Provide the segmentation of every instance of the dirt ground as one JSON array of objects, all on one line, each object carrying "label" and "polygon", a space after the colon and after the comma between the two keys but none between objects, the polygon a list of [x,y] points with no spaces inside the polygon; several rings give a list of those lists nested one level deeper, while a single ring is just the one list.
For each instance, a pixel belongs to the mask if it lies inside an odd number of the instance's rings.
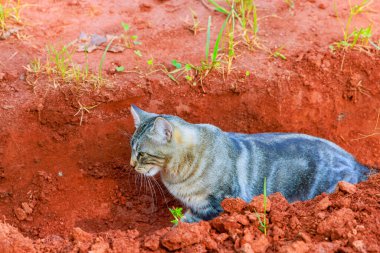
[{"label": "dirt ground", "polygon": [[[260,210],[260,197],[248,204],[238,200],[224,200],[225,213],[214,220],[197,224],[181,224],[173,229],[168,207],[181,206],[166,190],[158,178],[150,186],[129,167],[130,152],[129,141],[134,129],[129,107],[132,102],[147,111],[177,115],[190,122],[215,124],[224,130],[248,133],[271,132],[300,132],[325,138],[338,144],[351,153],[362,163],[373,168],[380,168],[380,127],[377,122],[380,111],[380,51],[349,50],[332,53],[328,46],[342,39],[342,29],[335,13],[341,13],[341,18],[346,20],[349,9],[346,1],[311,0],[295,2],[294,10],[282,1],[256,1],[259,20],[259,37],[261,43],[271,50],[282,47],[286,60],[275,58],[262,50],[251,51],[237,44],[237,55],[230,75],[215,70],[208,75],[202,85],[192,86],[182,77],[177,84],[160,71],[150,74],[147,60],[152,59],[172,70],[171,59],[198,64],[204,56],[208,16],[212,16],[212,45],[226,16],[213,10],[207,1],[161,0],[115,1],[33,1],[21,1],[27,5],[21,12],[22,22],[18,37],[14,35],[0,42],[0,215],[0,252],[163,252],[167,251],[204,252],[380,252],[380,174],[355,186],[343,184],[331,195],[324,194],[309,201],[289,204],[280,194],[270,195],[269,225],[266,237],[260,230],[254,209]],[[25,68],[36,57],[46,58],[46,46],[69,44],[81,34],[123,34],[122,22],[130,24],[130,33],[136,35],[141,44],[119,53],[107,52],[103,73],[109,84],[98,89],[77,90],[68,85],[59,87],[45,74],[31,80]],[[370,12],[356,17],[352,26],[361,27],[372,23],[373,41],[380,40],[380,1],[373,1]],[[192,9],[197,14],[202,28],[195,36],[188,28]],[[97,50],[87,55],[90,69],[97,69],[104,50]],[[82,51],[74,54],[75,62],[84,65],[86,57]],[[115,72],[115,66],[125,66],[126,72]],[[80,105],[93,108],[86,112]],[[134,50],[139,50],[142,56],[138,56]]]}]

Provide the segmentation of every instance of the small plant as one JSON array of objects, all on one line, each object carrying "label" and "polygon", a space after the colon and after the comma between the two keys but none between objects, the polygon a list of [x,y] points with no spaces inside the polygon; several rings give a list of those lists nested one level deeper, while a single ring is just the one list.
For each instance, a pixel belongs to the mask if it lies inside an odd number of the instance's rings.
[{"label": "small plant", "polygon": [[88,66],[87,53],[86,56],[86,62],[83,66],[78,64],[73,61],[73,51],[70,46],[65,46],[59,47],[51,45],[47,46],[46,50],[47,54],[46,58],[46,62],[42,63],[40,58],[32,60],[25,68],[28,74],[27,78],[27,82],[34,87],[41,74],[45,74],[52,79],[55,88],[63,84],[73,84],[83,88],[87,85],[97,88],[101,87],[106,81],[103,77],[102,73],[103,71],[103,64],[105,60],[107,52],[113,40],[111,40],[103,53],[99,64],[98,73],[90,71]]},{"label": "small plant", "polygon": [[93,109],[99,105],[99,104],[94,105],[90,106],[87,106],[83,105],[78,101],[79,106],[78,110],[75,114],[74,116],[78,116],[76,115],[80,114],[80,120],[79,125],[81,126],[83,121],[84,113],[90,113],[90,110]]},{"label": "small plant", "polygon": [[169,210],[174,218],[175,219],[171,220],[171,223],[175,224],[173,225],[178,225],[178,224],[183,217],[184,215],[182,213],[183,208],[179,207],[174,208],[173,206],[173,208],[169,208]]},{"label": "small plant", "polygon": [[259,226],[258,229],[263,233],[266,235],[267,235],[268,224],[267,215],[267,200],[266,183],[266,177],[264,177],[263,194],[264,195],[263,206],[264,210],[263,217],[259,217],[261,216],[255,211],[256,216],[259,222]]},{"label": "small plant", "polygon": [[295,4],[294,0],[282,0],[288,5],[289,9],[294,9]]},{"label": "small plant", "polygon": [[198,16],[194,10],[190,8],[191,13],[192,23],[188,22],[186,22],[187,24],[186,28],[193,32],[194,35],[197,35],[198,32],[205,29],[200,26],[200,20],[199,22]]},{"label": "small plant", "polygon": [[[329,46],[330,50],[334,51],[338,49],[344,49],[363,48],[365,49],[369,47],[369,45],[376,45],[371,39],[372,35],[372,23],[366,27],[358,28],[351,29],[352,23],[355,17],[368,11],[369,6],[372,4],[372,0],[362,0],[359,4],[351,5],[351,0],[348,1],[350,10],[349,15],[345,24],[340,20],[338,12],[336,6],[335,7],[336,11],[336,15],[338,19],[341,24],[343,32],[343,40],[336,42]],[[375,46],[373,46],[377,49],[379,49]]]},{"label": "small plant", "polygon": [[19,0],[17,1],[1,1],[0,4],[0,31],[4,32],[4,31],[8,30],[8,26],[11,24],[20,24],[21,22],[21,9],[27,5],[21,5],[21,4]]},{"label": "small plant", "polygon": [[[257,8],[254,0],[237,0],[235,1],[225,0],[226,4],[230,7],[229,10],[225,9],[214,0],[208,0],[215,8],[215,10],[227,15],[228,23],[232,26],[235,26],[235,18],[240,25],[241,29],[240,35],[245,43],[252,51],[255,47],[260,48],[258,40],[258,34],[259,28],[258,21]],[[230,30],[235,30],[234,27]]]},{"label": "small plant", "polygon": [[123,40],[126,47],[128,48],[132,48],[136,45],[140,45],[142,44],[141,41],[138,40],[138,36],[136,35],[131,35],[129,34],[130,26],[129,24],[122,22],[121,23],[122,28],[123,26],[124,34],[121,35],[121,39]]},{"label": "small plant", "polygon": [[272,54],[273,57],[283,59],[281,60],[285,60],[287,59],[285,55],[282,53],[281,52],[283,48],[284,47],[279,47],[281,48],[277,48]]}]

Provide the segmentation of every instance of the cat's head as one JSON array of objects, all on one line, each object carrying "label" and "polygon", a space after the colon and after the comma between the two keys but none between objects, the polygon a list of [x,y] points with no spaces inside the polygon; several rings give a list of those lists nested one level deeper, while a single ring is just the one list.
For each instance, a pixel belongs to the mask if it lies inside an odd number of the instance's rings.
[{"label": "cat's head", "polygon": [[169,121],[167,116],[160,115],[146,112],[134,105],[131,105],[131,111],[134,121],[135,126],[136,128],[131,140],[131,149],[132,151],[130,164],[136,171],[145,175],[152,176],[163,170],[167,159],[174,151],[173,137],[174,126]]}]

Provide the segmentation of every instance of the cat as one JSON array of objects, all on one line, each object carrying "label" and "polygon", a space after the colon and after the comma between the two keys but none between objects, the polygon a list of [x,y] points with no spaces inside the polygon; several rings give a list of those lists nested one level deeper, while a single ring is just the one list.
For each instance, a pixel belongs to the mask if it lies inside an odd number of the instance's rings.
[{"label": "cat", "polygon": [[263,193],[263,182],[266,177],[268,195],[279,191],[289,202],[311,199],[323,192],[332,193],[339,181],[357,183],[368,178],[369,169],[355,160],[353,156],[335,144],[327,140],[303,134],[287,133],[273,133],[247,134],[224,132],[217,127],[209,124],[191,124],[176,116],[157,114],[146,112],[134,105],[130,106],[136,129],[131,140],[131,166],[139,173],[149,176],[153,176],[159,173],[164,184],[172,195],[181,200],[188,209],[182,220],[186,222],[196,222],[202,220],[209,220],[217,216],[223,210],[220,204],[223,199],[233,197],[238,197],[249,203],[253,197]]}]

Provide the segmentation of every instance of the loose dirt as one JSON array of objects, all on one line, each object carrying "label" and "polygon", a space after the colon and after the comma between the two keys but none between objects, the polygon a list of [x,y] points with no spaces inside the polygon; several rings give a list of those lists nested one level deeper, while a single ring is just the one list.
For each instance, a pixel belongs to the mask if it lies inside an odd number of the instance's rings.
[{"label": "loose dirt", "polygon": [[[201,1],[53,1],[22,1],[29,4],[22,11],[23,23],[19,38],[14,35],[0,42],[0,213],[3,219],[0,225],[0,252],[162,252],[166,251],[201,252],[380,252],[380,176],[376,175],[356,186],[341,184],[334,194],[324,194],[309,201],[289,204],[279,193],[269,196],[271,206],[267,216],[269,220],[267,237],[260,230],[255,210],[260,210],[260,199],[255,199],[248,205],[240,200],[224,200],[225,213],[214,220],[197,224],[181,224],[173,229],[168,208],[181,205],[168,193],[158,178],[148,183],[129,167],[130,152],[129,141],[134,129],[128,106],[133,103],[148,111],[177,115],[192,123],[212,123],[227,131],[250,133],[267,132],[300,132],[329,139],[349,151],[362,163],[375,168],[380,168],[380,132],[377,118],[380,112],[380,57],[378,51],[367,52],[356,50],[332,53],[327,46],[342,39],[342,30],[335,13],[341,13],[342,21],[347,18],[348,7],[346,1],[339,1],[335,7],[331,0],[296,1],[293,11],[282,1],[257,1],[261,43],[273,50],[282,47],[286,60],[277,59],[260,50],[249,51],[242,45],[237,45],[237,56],[230,74],[211,72],[201,85],[193,86],[181,78],[178,85],[161,72],[145,75],[150,71],[146,61],[152,58],[172,70],[171,59],[198,64],[203,59],[206,37],[205,29],[195,35],[187,28],[191,18],[190,8],[196,12],[203,28],[207,26],[208,16],[212,16],[212,45],[225,16],[214,11]],[[121,53],[107,53],[103,69],[109,85],[99,89],[76,89],[70,86],[56,87],[51,78],[41,75],[31,83],[24,67],[37,57],[46,58],[46,45],[61,45],[71,43],[82,32],[89,34],[123,34],[122,21],[131,25],[130,34],[137,35],[142,44]],[[379,40],[380,2],[374,1],[368,14],[358,16],[353,25],[359,27],[373,23],[373,37]],[[97,50],[87,55],[90,69],[97,70],[103,51]],[[80,64],[86,63],[85,53],[75,53],[74,60]],[[82,123],[79,103],[94,109],[83,111]],[[124,66],[127,72],[115,73],[115,66]],[[141,58],[133,51],[140,50]]]}]

